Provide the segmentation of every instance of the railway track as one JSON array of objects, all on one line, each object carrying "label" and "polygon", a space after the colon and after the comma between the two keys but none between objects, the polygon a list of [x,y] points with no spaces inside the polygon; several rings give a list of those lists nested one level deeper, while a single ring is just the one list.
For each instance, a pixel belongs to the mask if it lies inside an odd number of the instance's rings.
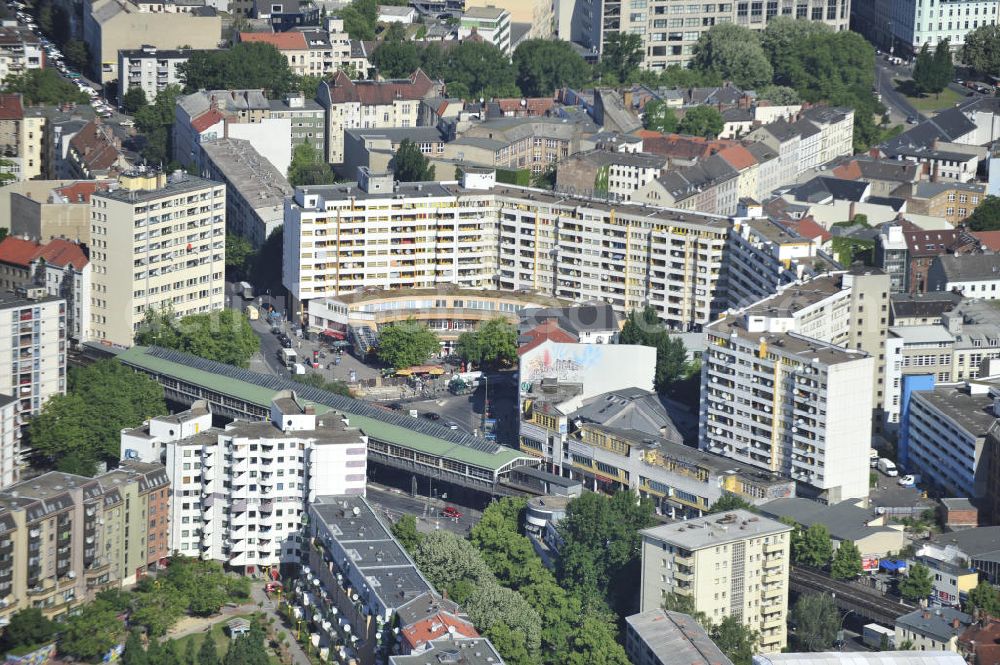
[{"label": "railway track", "polygon": [[790,577],[790,587],[799,592],[811,592],[834,593],[837,604],[844,609],[851,609],[866,617],[892,625],[897,617],[917,609],[917,607],[898,599],[867,591],[858,585],[833,579],[821,573],[805,568],[793,566]]}]

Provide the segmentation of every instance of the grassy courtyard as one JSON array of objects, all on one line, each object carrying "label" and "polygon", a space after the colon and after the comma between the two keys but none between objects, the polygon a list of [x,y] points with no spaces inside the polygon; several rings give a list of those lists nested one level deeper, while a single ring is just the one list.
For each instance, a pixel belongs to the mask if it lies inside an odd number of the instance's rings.
[{"label": "grassy courtyard", "polygon": [[964,99],[964,95],[946,87],[941,93],[922,95],[915,90],[912,80],[894,80],[896,90],[905,96],[910,104],[919,111],[924,113],[941,110],[951,107]]}]

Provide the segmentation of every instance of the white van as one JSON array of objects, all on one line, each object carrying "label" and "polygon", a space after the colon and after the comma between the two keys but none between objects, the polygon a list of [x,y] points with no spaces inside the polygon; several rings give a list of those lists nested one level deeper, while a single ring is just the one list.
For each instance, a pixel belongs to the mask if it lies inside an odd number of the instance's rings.
[{"label": "white van", "polygon": [[899,474],[897,468],[893,461],[886,458],[880,458],[878,462],[878,470],[890,477],[895,477]]}]

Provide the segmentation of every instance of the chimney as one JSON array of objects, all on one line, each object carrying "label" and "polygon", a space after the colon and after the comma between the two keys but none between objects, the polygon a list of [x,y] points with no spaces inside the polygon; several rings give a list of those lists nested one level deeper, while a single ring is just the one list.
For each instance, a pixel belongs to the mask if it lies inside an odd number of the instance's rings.
[{"label": "chimney", "polygon": [[922,618],[926,620],[931,618],[931,614],[930,612],[925,610],[922,614]]},{"label": "chimney", "polygon": [[961,623],[959,619],[955,617],[952,621],[952,627],[956,629],[960,627]]}]

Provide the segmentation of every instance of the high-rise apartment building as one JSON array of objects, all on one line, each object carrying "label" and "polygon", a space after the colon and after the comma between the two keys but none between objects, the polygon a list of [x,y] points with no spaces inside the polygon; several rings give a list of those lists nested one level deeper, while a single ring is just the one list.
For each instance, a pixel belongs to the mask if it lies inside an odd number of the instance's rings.
[{"label": "high-rise apartment building", "polygon": [[154,171],[135,171],[121,177],[114,191],[96,192],[91,198],[91,254],[93,293],[89,338],[129,347],[148,310],[169,310],[178,316],[222,310],[224,304],[226,185],[179,173],[170,176]]},{"label": "high-rise apartment building", "polygon": [[799,480],[799,493],[813,493],[831,502],[868,495],[868,461],[873,411],[881,403],[884,357],[885,327],[889,288],[887,275],[858,269],[787,286],[773,296],[705,326],[708,348],[704,356],[700,421],[700,448]]},{"label": "high-rise apartment building", "polygon": [[159,566],[169,554],[167,546],[167,508],[169,484],[162,465],[125,462],[120,468],[94,478],[51,472],[0,490],[0,623],[5,625],[13,613],[28,608],[39,608],[47,617],[59,617],[104,589],[134,583],[138,577]]},{"label": "high-rise apartment building", "polygon": [[181,65],[186,64],[190,57],[199,51],[188,49],[158,49],[153,46],[145,45],[138,49],[125,49],[118,51],[119,88],[121,92],[119,96],[120,104],[128,90],[135,88],[141,89],[145,95],[147,103],[152,104],[159,93],[169,85],[184,85],[184,79],[181,73]]},{"label": "high-rise apartment building", "polygon": [[283,281],[290,293],[294,312],[304,312],[303,302],[367,288],[430,288],[440,284],[537,291],[574,301],[602,300],[623,314],[648,302],[673,329],[691,329],[708,322],[728,305],[725,284],[720,278],[731,221],[724,217],[629,204],[617,205],[585,198],[496,184],[492,173],[466,173],[462,183],[394,183],[391,174],[368,174],[366,170],[360,183],[298,188],[285,207]]},{"label": "high-rise apartment building", "polygon": [[747,627],[759,633],[758,648],[765,653],[781,651],[787,644],[786,627],[790,557],[791,526],[743,510],[738,510],[642,530],[640,612],[661,608],[669,593],[692,598],[695,611],[704,613],[711,622],[718,623],[728,616],[736,617]]},{"label": "high-rise apartment building", "polygon": [[146,425],[123,433],[121,443],[123,458],[164,463],[174,491],[170,501],[170,549],[183,555],[217,560],[250,574],[284,562],[298,562],[301,551],[300,530],[307,507],[317,494],[364,495],[366,478],[367,438],[360,430],[350,427],[348,418],[331,410],[318,417],[315,406],[301,402],[293,392],[277,393],[272,403],[269,422],[234,421],[224,428],[212,428],[212,413],[205,402],[196,402],[188,412],[151,419]]},{"label": "high-rise apartment building", "polygon": [[681,4],[666,0],[577,0],[558,3],[556,22],[560,38],[580,43],[587,48],[600,49],[610,35],[617,32],[639,34],[643,41],[643,69],[661,70],[671,65],[685,65],[692,59],[695,45],[701,35],[717,24],[732,23],[756,30],[763,30],[771,19],[779,16],[823,23],[838,31],[847,30],[850,22],[851,0],[773,0],[763,1],[739,0],[723,2]]},{"label": "high-rise apartment building", "polygon": [[37,413],[51,396],[66,393],[66,302],[64,298],[48,295],[44,287],[30,287],[17,292],[0,295],[0,395],[11,395],[17,400],[20,419]]}]

